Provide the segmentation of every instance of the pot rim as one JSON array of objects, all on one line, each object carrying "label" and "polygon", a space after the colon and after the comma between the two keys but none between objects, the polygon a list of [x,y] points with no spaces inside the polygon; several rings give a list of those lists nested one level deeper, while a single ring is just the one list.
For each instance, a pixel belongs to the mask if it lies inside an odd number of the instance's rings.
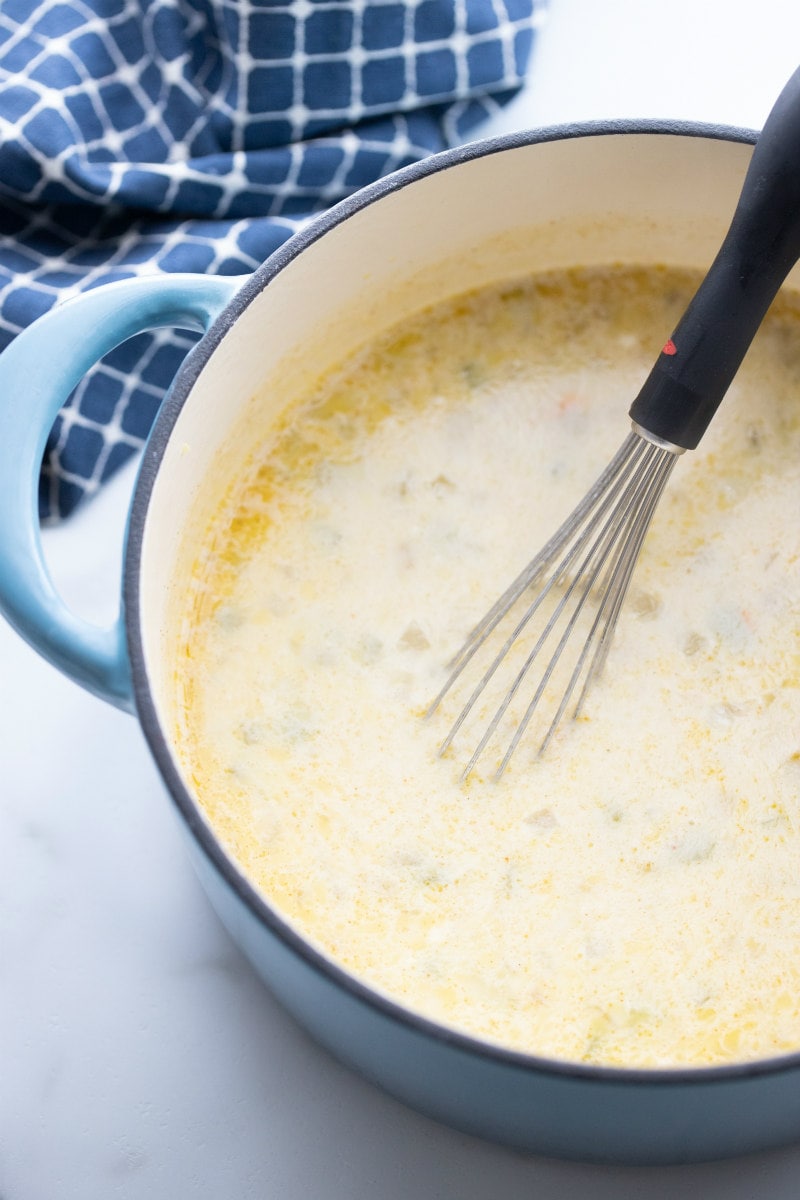
[{"label": "pot rim", "polygon": [[745,1062],[693,1067],[621,1067],[548,1058],[510,1048],[448,1027],[401,1004],[354,975],[307,941],[252,885],[222,847],[177,770],[151,694],[145,661],[140,615],[140,581],[141,555],[149,504],[159,467],[176,421],[201,371],[235,321],[267,284],[317,239],[375,201],[433,173],[488,155],[533,144],[610,135],[668,135],[754,144],[757,135],[754,130],[712,123],[654,119],[621,119],[560,124],[482,139],[436,153],[380,179],[326,210],[278,248],[247,280],[184,361],[161,408],[144,451],[130,511],[123,577],[123,599],[136,711],[146,739],[175,806],[203,853],[252,915],[310,968],[353,997],[410,1030],[462,1052],[527,1072],[553,1075],[598,1083],[667,1087],[718,1083],[792,1071],[800,1067],[800,1051]]}]

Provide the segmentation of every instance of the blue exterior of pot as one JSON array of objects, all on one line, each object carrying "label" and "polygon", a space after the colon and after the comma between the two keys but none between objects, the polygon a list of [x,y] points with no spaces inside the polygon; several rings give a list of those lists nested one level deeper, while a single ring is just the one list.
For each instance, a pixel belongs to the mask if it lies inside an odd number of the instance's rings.
[{"label": "blue exterior of pot", "polygon": [[245,895],[195,846],[195,866],[215,909],[272,993],[321,1044],[372,1082],[418,1110],[456,1128],[527,1152],[599,1163],[674,1164],[730,1157],[793,1141],[800,1130],[800,1064],[796,1055],[772,1063],[682,1071],[623,1070],[561,1064],[496,1048],[425,1021],[364,988],[331,963],[323,961],[258,915],[257,897]]}]

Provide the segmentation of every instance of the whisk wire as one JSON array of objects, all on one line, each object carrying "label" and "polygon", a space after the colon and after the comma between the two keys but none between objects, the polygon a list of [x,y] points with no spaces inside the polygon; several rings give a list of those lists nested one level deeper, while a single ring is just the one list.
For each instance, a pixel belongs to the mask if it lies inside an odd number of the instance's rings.
[{"label": "whisk wire", "polygon": [[[564,567],[568,568],[623,486],[630,458],[636,447],[637,435],[631,433],[581,502],[536,556],[515,579],[470,633],[461,648],[448,664],[450,673],[444,685],[425,713],[429,718],[498,625],[520,598],[546,571],[555,557],[577,532],[584,522],[588,522],[587,528],[575,544]],[[446,751],[483,690],[540,605],[559,580],[559,575],[554,575],[508,638],[492,664],[474,690],[440,748],[440,755]],[[600,507],[594,511],[599,501]]]},{"label": "whisk wire", "polygon": [[[548,582],[529,607],[513,633],[499,653],[476,691],[482,691],[504,658],[520,632],[532,617],[548,593],[567,576],[572,563],[610,509],[610,513],[551,615],[496,712],[467,765],[462,778],[468,776],[497,728],[536,659],[577,592],[579,596],[565,630],[549,660],[538,685],[496,775],[501,775],[519,739],[525,731],[533,715],[568,642],[585,603],[613,546],[618,528],[629,505],[629,496],[635,490],[641,469],[641,465],[631,479],[622,476],[608,494],[580,537],[561,561]],[[621,491],[621,502],[615,509],[612,504]]]},{"label": "whisk wire", "polygon": [[[602,672],[611,643],[617,620],[626,596],[632,575],[659,499],[665,487],[677,457],[674,452],[659,448],[651,457],[649,468],[654,468],[654,473],[647,479],[643,496],[635,495],[626,517],[626,527],[617,553],[609,564],[607,572],[600,589],[602,597],[589,634],[582,648],[571,677],[555,715],[538,751],[540,755],[545,752],[562,718],[583,671],[593,645],[594,651],[572,714],[573,721],[580,715],[587,694],[593,682]],[[522,735],[518,732],[502,765],[503,770]]]},{"label": "whisk wire", "polygon": [[[651,456],[648,452],[638,465],[622,496],[620,505],[613,511],[580,568],[575,581],[562,603],[566,603],[579,580],[583,578],[584,582],[579,599],[538,686],[511,740],[496,774],[496,779],[501,776],[538,707],[539,702],[566,647],[570,642],[586,601],[594,590],[598,577],[605,568],[605,574],[600,587],[601,600],[588,635],[584,642],[576,663],[545,737],[538,748],[538,756],[544,752],[562,718],[582,672],[608,604],[610,589],[625,551],[629,534],[628,526],[640,494]],[[618,536],[623,529],[622,541]],[[577,707],[572,717],[577,715]]]},{"label": "whisk wire", "polygon": [[612,487],[617,476],[624,471],[630,457],[636,448],[637,434],[631,433],[579,504],[544,546],[511,583],[469,634],[461,648],[447,665],[451,673],[445,685],[428,710],[429,714],[433,713],[441,700],[471,658],[490,635],[512,606],[545,571],[553,559],[591,513],[600,498]]},{"label": "whisk wire", "polygon": [[[599,589],[601,599],[589,633],[584,642],[558,707],[545,736],[538,747],[537,756],[543,754],[561,720],[580,677],[608,607],[621,562],[627,559],[632,527],[640,504],[649,487],[649,473],[653,461],[661,451],[648,443],[632,465],[632,473],[618,505],[613,509],[600,534],[581,565],[575,580],[559,608],[565,607],[580,580],[584,580],[577,603],[536,690],[510,742],[495,776],[499,779],[527,729],[558,663],[571,640],[585,603],[594,590],[599,576],[605,567],[605,574]],[[603,631],[609,636],[619,608],[614,604]],[[552,626],[560,615],[560,611],[553,615]],[[525,664],[525,672],[531,667],[532,659]],[[580,706],[576,706],[572,719],[578,715]],[[628,576],[632,573],[634,558]]]},{"label": "whisk wire", "polygon": [[590,683],[602,668],[620,610],[653,513],[676,459],[677,450],[660,446],[633,431],[578,506],[538,554],[516,578],[473,630],[452,662],[450,676],[427,712],[432,714],[486,641],[523,595],[553,567],[548,578],[515,625],[461,709],[438,753],[444,755],[482,694],[549,595],[572,576],[472,754],[461,778],[468,776],[487,747],[539,655],[570,606],[574,604],[564,629],[499,765],[495,778],[501,776],[535,713],[599,577],[603,575],[597,611],[557,709],[537,753],[543,753],[560,722],[594,649],[573,716],[578,716]]},{"label": "whisk wire", "polygon": [[[593,659],[584,681],[573,716],[577,717],[580,713],[585,699],[594,681],[602,672],[611,645],[612,637],[640,552],[660,498],[667,484],[678,456],[677,452],[664,448],[658,448],[658,460],[641,510],[633,509],[633,536],[625,538],[625,556],[623,566],[618,578],[612,581],[608,594],[612,607],[604,627]],[[600,610],[596,619],[598,625],[601,615]],[[603,605],[607,601],[604,593]]]}]

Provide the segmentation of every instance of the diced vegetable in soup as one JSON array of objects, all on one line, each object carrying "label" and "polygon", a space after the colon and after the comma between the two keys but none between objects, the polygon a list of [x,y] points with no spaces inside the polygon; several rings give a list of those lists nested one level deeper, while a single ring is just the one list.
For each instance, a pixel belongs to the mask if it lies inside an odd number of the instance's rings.
[{"label": "diced vegetable in soup", "polygon": [[698,280],[688,272],[615,268],[554,273],[458,298],[402,324],[324,378],[247,447],[238,481],[220,480],[220,505],[181,601],[179,651],[175,659],[177,736],[186,777],[223,841],[267,900],[318,948],[381,992],[455,1029],[537,1055],[626,1066],[719,1064],[800,1049],[800,308],[793,298],[778,300],[700,449],[679,461],[651,528],[607,664],[578,721],[565,723],[542,759],[523,741],[499,783],[491,755],[462,783],[463,753],[436,754],[456,709],[422,720],[467,632],[579,499],[626,435],[628,406]]}]

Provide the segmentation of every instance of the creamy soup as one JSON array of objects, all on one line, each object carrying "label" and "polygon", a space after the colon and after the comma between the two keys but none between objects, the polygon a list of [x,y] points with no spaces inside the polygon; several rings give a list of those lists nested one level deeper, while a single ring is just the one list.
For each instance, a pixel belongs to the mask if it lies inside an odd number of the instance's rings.
[{"label": "creamy soup", "polygon": [[499,783],[492,778],[503,747],[489,750],[465,783],[460,776],[486,713],[441,758],[436,751],[458,709],[456,697],[427,721],[422,717],[469,629],[579,499],[628,432],[627,407],[698,280],[674,270],[609,269],[553,273],[461,297],[406,322],[341,365],[252,438],[236,485],[220,482],[219,510],[184,594],[175,668],[177,741],[185,775],[221,839],[263,895],[318,948],[381,992],[457,1030],[535,1054],[625,1066],[712,1064],[800,1049],[800,309],[783,298],[769,317],[700,449],[680,458],[651,528],[606,665],[578,721],[566,721],[541,759],[535,737],[523,740]]}]

